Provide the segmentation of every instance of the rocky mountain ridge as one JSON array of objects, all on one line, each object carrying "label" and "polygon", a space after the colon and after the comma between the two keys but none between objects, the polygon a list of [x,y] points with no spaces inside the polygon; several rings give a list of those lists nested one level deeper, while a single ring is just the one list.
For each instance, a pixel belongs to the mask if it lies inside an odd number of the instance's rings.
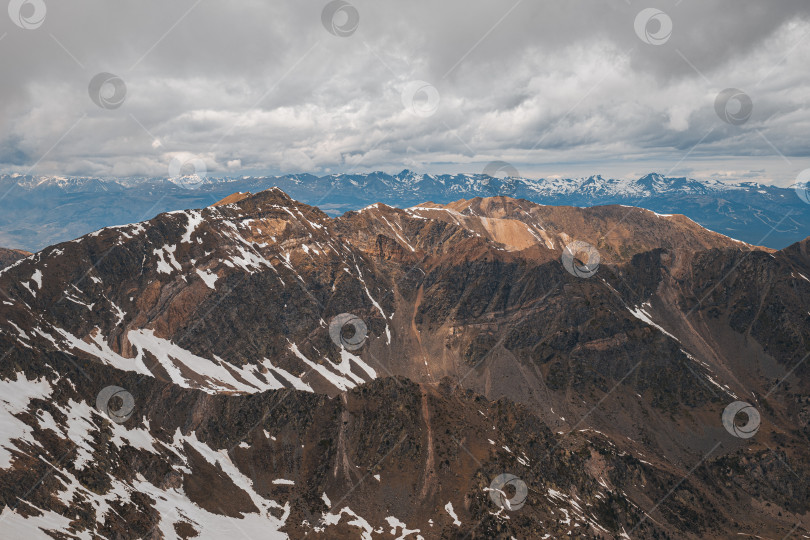
[{"label": "rocky mountain ridge", "polygon": [[[787,534],[807,513],[808,409],[805,356],[810,335],[810,258],[807,240],[780,251],[748,245],[707,230],[685,217],[626,207],[547,207],[507,197],[479,198],[399,209],[379,204],[335,218],[275,190],[238,194],[204,209],[169,213],[135,225],[108,228],[43,250],[0,272],[0,341],[6,435],[0,481],[4,521],[14,526],[111,537],[213,537],[224,531],[277,530],[279,537],[370,538],[557,538],[736,538],[740,534]],[[720,418],[737,401],[751,404],[762,418],[753,438],[735,436]],[[133,396],[134,410],[117,418],[94,401],[110,385]],[[502,474],[514,475],[508,496],[500,494]]]}]

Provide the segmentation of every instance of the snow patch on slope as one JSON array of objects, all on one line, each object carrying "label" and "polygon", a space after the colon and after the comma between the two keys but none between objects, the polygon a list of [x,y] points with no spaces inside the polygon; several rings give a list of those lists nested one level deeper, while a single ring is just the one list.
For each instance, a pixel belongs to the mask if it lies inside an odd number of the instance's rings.
[{"label": "snow patch on slope", "polygon": [[32,380],[27,379],[24,373],[18,372],[15,380],[0,379],[0,469],[6,469],[11,466],[12,460],[11,447],[17,447],[11,441],[16,439],[34,444],[37,442],[31,437],[33,429],[14,415],[24,412],[28,407],[31,400],[36,399],[44,399],[50,396],[52,392],[52,388],[49,382],[43,378]]},{"label": "snow patch on slope", "polygon": [[633,316],[649,325],[654,327],[673,339],[679,341],[677,337],[668,332],[662,327],[653,321],[647,310],[651,308],[649,302],[647,302],[638,307],[628,309]]},{"label": "snow patch on slope", "polygon": [[206,270],[196,269],[196,272],[198,275],[209,288],[213,290],[216,290],[215,284],[219,277],[216,273]]},{"label": "snow patch on slope", "polygon": [[153,254],[159,257],[157,268],[158,273],[172,274],[174,269],[175,270],[179,271],[183,269],[173,256],[178,246],[174,245],[166,245],[161,248],[153,250]]}]

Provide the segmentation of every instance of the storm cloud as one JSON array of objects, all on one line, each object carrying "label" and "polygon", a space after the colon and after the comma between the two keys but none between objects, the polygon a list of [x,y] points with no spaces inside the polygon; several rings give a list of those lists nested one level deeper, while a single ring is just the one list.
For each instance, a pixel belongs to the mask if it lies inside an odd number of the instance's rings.
[{"label": "storm cloud", "polygon": [[[0,79],[0,172],[103,176],[167,176],[171,163],[203,163],[208,175],[227,175],[415,169],[420,172],[480,172],[492,160],[508,161],[524,176],[639,175],[651,171],[700,177],[751,179],[788,185],[810,163],[807,140],[810,51],[810,4],[801,0],[773,2],[723,0],[646,3],[631,1],[370,1],[217,2],[198,0],[128,2],[13,0],[0,26],[3,75]],[[717,102],[724,89],[738,89],[727,102]]]}]

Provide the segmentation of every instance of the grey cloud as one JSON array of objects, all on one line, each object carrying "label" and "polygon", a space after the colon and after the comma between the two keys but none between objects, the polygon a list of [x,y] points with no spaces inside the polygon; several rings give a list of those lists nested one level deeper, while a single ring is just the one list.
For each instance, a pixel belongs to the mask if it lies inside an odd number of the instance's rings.
[{"label": "grey cloud", "polygon": [[[590,166],[589,173],[664,170],[679,163],[680,170],[721,176],[735,170],[768,181],[787,182],[809,163],[804,137],[810,120],[806,106],[810,5],[799,0],[770,3],[747,1],[662,2],[658,7],[672,17],[673,33],[660,47],[642,42],[633,29],[635,14],[649,5],[624,0],[498,3],[480,0],[433,2],[354,1],[361,21],[354,35],[342,39],[327,32],[320,21],[325,2],[239,2],[113,3],[90,0],[66,4],[47,0],[47,20],[37,30],[22,30],[5,18],[0,25],[0,54],[5,72],[0,84],[0,170],[21,172],[39,162],[33,172],[122,176],[165,175],[171,158],[182,153],[200,154],[211,174],[268,173],[412,168],[423,170],[477,170],[494,159],[509,161],[522,170],[566,175]],[[755,103],[751,119],[741,127],[724,124],[714,112],[714,96],[727,86],[744,89]],[[117,74],[127,83],[126,101],[118,110],[99,109],[88,97],[87,84],[101,71]],[[434,84],[442,98],[436,114],[426,118],[409,115],[401,103],[401,90],[416,78]],[[760,156],[769,166],[736,167],[747,156]]]}]

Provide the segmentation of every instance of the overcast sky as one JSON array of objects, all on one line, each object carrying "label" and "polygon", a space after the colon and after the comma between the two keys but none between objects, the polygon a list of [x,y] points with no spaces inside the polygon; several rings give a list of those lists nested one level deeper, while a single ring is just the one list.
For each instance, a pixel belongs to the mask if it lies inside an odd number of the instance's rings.
[{"label": "overcast sky", "polygon": [[810,165],[810,77],[810,1],[696,0],[645,2],[626,0],[421,1],[353,0],[336,4],[321,0],[251,1],[180,0],[157,2],[10,0],[8,17],[0,17],[0,94],[0,172],[104,176],[164,176],[184,161],[183,173],[203,163],[209,175],[398,171],[407,168],[420,172],[480,172],[492,160],[508,161],[524,176],[639,176],[651,171],[702,178],[752,179],[786,185]]}]

